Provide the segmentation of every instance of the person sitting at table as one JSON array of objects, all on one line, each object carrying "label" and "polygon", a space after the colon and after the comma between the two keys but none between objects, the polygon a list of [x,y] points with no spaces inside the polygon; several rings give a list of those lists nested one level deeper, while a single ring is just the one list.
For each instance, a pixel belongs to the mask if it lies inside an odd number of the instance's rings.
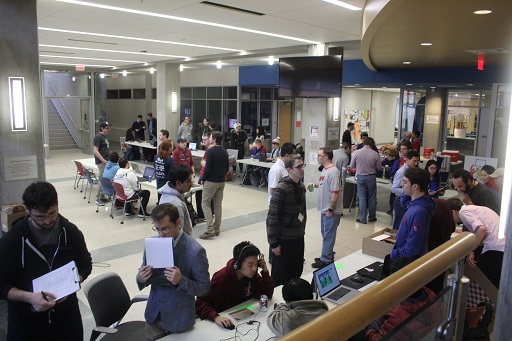
[{"label": "person sitting at table", "polygon": [[158,203],[162,195],[158,190],[166,184],[167,180],[167,175],[171,169],[174,165],[174,161],[172,157],[172,142],[169,140],[164,140],[160,145],[158,153],[155,157],[154,163],[154,167],[155,171],[154,174],[156,181],[158,196]]},{"label": "person sitting at table", "polygon": [[112,181],[117,171],[120,167],[119,168],[118,162],[120,158],[118,152],[114,151],[112,151],[109,156],[109,160],[106,165],[105,170],[102,177],[107,178]]},{"label": "person sitting at table", "polygon": [[495,172],[495,168],[493,166],[489,165],[484,165],[481,169],[480,176],[481,182],[487,187],[497,191],[498,187],[496,179],[489,176]]},{"label": "person sitting at table", "polygon": [[[150,215],[147,211],[147,205],[149,201],[150,195],[150,191],[140,189],[140,185],[134,171],[130,168],[130,164],[126,158],[121,158],[119,161],[119,169],[114,177],[113,181],[122,185],[125,193],[128,199],[141,198],[141,206],[139,210],[138,216],[142,218],[149,217]],[[132,206],[127,204],[125,210],[125,216],[129,216],[132,215]]]},{"label": "person sitting at table", "polygon": [[[207,295],[196,297],[196,313],[202,320],[208,319],[223,327],[233,326],[232,320],[226,316],[220,316],[219,313],[242,303],[252,298],[259,299],[261,295],[267,295],[270,300],[273,294],[274,289],[273,280],[270,274],[265,260],[259,249],[247,240],[236,245],[233,250],[233,258],[228,261],[226,266],[214,274],[211,280],[211,290]],[[261,276],[257,271],[259,266],[261,269]]]},{"label": "person sitting at table", "polygon": [[425,169],[429,174],[430,180],[428,188],[428,193],[431,197],[436,198],[445,194],[445,190],[441,190],[441,181],[438,164],[436,160],[429,160],[426,164]]},{"label": "person sitting at table", "polygon": [[145,136],[146,124],[142,119],[142,115],[138,115],[136,121],[134,121],[131,128],[134,133],[135,137],[137,141],[143,141],[145,140]]},{"label": "person sitting at table", "polygon": [[282,303],[276,306],[273,312],[267,318],[267,325],[273,333],[280,337],[305,324],[328,311],[328,305],[322,300],[313,300],[313,291],[310,283],[301,278],[293,278],[285,283],[282,288],[282,296],[286,303]]},{"label": "person sitting at table", "polygon": [[[256,187],[266,187],[268,183],[261,175],[261,169],[264,167],[250,167],[252,171],[250,175],[251,184]],[[266,155],[266,149],[263,145],[262,140],[258,138],[255,139],[254,146],[250,149],[251,157],[257,159],[260,154]]]}]

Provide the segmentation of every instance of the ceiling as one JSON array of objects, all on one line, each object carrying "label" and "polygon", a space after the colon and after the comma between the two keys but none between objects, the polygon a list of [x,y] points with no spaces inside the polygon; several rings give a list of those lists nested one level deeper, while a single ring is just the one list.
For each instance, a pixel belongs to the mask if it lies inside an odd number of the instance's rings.
[{"label": "ceiling", "polygon": [[[317,43],[327,43],[331,46],[344,46],[346,59],[363,59],[368,67],[375,70],[390,68],[476,65],[477,55],[464,50],[497,49],[512,51],[512,0],[434,0],[424,1],[390,0],[368,26],[362,38],[363,11],[353,11],[319,0],[219,0],[215,3],[258,13],[249,13],[208,5],[199,0],[96,0],[96,3],[67,0],[37,0],[38,14],[40,62],[46,68],[73,68],[77,64],[85,64],[87,70],[108,70],[112,72],[146,70],[162,60],[183,64],[185,68],[199,68],[212,67],[220,59],[225,66],[266,64],[268,57],[300,56],[308,54],[308,47]],[[510,53],[485,56],[489,64],[500,64],[510,59]],[[345,0],[349,4],[363,8],[383,1]],[[492,14],[478,16],[472,13],[478,9],[492,9]],[[418,44],[427,41],[432,42],[433,46],[423,47]],[[405,66],[402,61],[411,61]],[[131,9],[139,12],[129,13]],[[198,23],[202,20],[210,23]]]}]

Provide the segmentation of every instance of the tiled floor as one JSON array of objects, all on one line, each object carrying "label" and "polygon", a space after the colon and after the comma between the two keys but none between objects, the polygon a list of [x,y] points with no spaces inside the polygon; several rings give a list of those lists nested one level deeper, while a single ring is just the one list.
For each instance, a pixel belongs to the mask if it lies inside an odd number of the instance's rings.
[{"label": "tiled floor", "polygon": [[[46,161],[46,174],[48,181],[54,184],[59,194],[59,207],[61,214],[77,225],[84,234],[89,249],[93,257],[93,271],[89,279],[106,272],[116,272],[121,276],[131,296],[141,294],[135,283],[135,276],[141,261],[144,238],[154,236],[149,219],[145,221],[137,217],[126,217],[124,225],[120,224],[121,213],[118,209],[115,219],[111,219],[103,206],[97,214],[96,206],[92,201],[89,205],[83,198],[83,194],[72,188],[76,169],[70,160],[91,157],[78,150],[52,151],[51,158]],[[223,222],[221,228],[221,235],[211,240],[197,240],[206,250],[209,257],[210,275],[221,268],[232,256],[233,246],[242,241],[249,240],[261,249],[268,259],[268,244],[266,240],[265,221],[268,209],[266,189],[258,189],[251,186],[240,187],[237,180],[227,184],[224,194],[223,207]],[[357,210],[350,212],[346,209],[339,228],[335,246],[336,258],[340,258],[361,248],[362,237],[388,226],[391,218],[385,214],[385,195],[379,195],[380,202],[377,222],[366,225],[362,225],[355,222]],[[307,192],[308,216],[305,240],[306,245],[304,274],[313,270],[310,266],[314,258],[320,256],[322,239],[320,233],[320,216],[316,209],[316,194]],[[84,323],[85,340],[89,338],[94,321],[83,292],[79,291],[78,295]],[[140,303],[131,308],[125,320],[143,320],[144,303]],[[205,231],[205,223],[196,226],[193,233],[196,238]],[[156,202],[156,191],[152,191],[148,210],[150,213]],[[149,293],[149,289],[145,289],[142,293]]]}]

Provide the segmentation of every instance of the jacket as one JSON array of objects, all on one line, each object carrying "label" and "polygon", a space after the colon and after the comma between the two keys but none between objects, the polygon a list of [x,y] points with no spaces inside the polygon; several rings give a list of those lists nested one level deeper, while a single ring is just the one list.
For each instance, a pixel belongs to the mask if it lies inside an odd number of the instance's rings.
[{"label": "jacket", "polygon": [[165,159],[161,159],[160,157],[156,156],[155,155],[154,166],[155,170],[154,175],[157,183],[157,187],[158,189],[162,187],[166,184],[167,175],[172,167],[174,166],[174,161],[172,157],[169,157]]},{"label": "jacket", "polygon": [[[208,261],[205,250],[195,239],[183,233],[182,234],[173,250],[175,266],[179,268],[182,275],[182,279],[178,285],[173,285],[163,277],[163,269],[153,269],[153,273],[151,279],[145,283],[136,282],[140,290],[147,286],[151,285],[150,293],[145,312],[145,318],[148,323],[154,323],[159,315],[163,326],[168,331],[174,333],[181,332],[192,328],[195,323],[195,315],[194,302],[195,296],[203,295],[210,290],[210,278],[208,270]],[[146,260],[144,255],[142,266],[146,265]]]},{"label": "jacket", "polygon": [[243,130],[241,130],[238,134],[235,129],[232,129],[230,133],[231,140],[231,144],[232,148],[239,150],[244,148],[245,142],[247,139],[247,133]]},{"label": "jacket", "polygon": [[267,324],[271,331],[279,337],[280,337],[318,317],[319,316],[328,311],[328,306],[324,301],[318,300],[301,300],[299,301],[295,301],[288,303],[279,304],[267,318]]},{"label": "jacket", "polygon": [[178,138],[182,138],[186,140],[188,141],[186,142],[192,142],[192,132],[193,128],[192,123],[189,123],[188,125],[183,122],[182,122],[178,129]]},{"label": "jacket", "polygon": [[194,164],[192,156],[190,149],[186,148],[187,149],[183,150],[179,147],[178,147],[173,151],[172,156],[174,163],[175,166],[182,164],[186,165],[190,167],[194,167]]},{"label": "jacket", "polygon": [[259,148],[258,150],[257,146],[252,147],[251,149],[251,153],[254,157],[255,156],[259,154],[266,154],[266,150],[265,146],[262,145],[260,150]]},{"label": "jacket", "polygon": [[109,178],[107,179],[113,180],[114,177],[118,169],[120,168],[118,164],[110,161],[108,161],[105,167],[105,171],[103,173],[102,177]]},{"label": "jacket", "polygon": [[428,243],[430,227],[430,222],[435,210],[436,205],[433,199],[427,195],[422,196],[412,201],[410,196],[404,195],[400,196],[400,204],[407,209],[401,221],[396,241],[390,255],[391,261],[398,257],[404,257],[417,258],[422,256],[428,252]]},{"label": "jacket", "polygon": [[116,173],[114,177],[113,181],[122,185],[126,196],[130,198],[140,189],[137,177],[132,169],[120,168]]},{"label": "jacket", "polygon": [[196,313],[202,320],[207,319],[213,321],[218,313],[244,302],[252,298],[259,299],[262,294],[267,295],[269,299],[272,298],[274,288],[272,278],[268,272],[261,272],[261,276],[257,273],[251,278],[244,277],[239,280],[234,269],[234,259],[230,259],[225,267],[215,273],[212,278],[211,283],[211,291],[206,295],[197,298],[195,306],[196,308]]},{"label": "jacket", "polygon": [[192,224],[189,212],[184,198],[182,194],[172,187],[167,183],[162,187],[157,190],[159,194],[163,194],[160,199],[159,204],[165,203],[169,203],[173,205],[178,208],[180,219],[180,226],[183,231],[187,234],[192,236]]},{"label": "jacket", "polygon": [[[0,299],[7,300],[7,294],[13,288],[32,292],[32,280],[39,277],[68,263],[73,260],[77,264],[78,272],[84,281],[89,276],[92,270],[92,260],[81,231],[73,224],[59,214],[61,229],[59,236],[59,243],[52,264],[48,264],[40,252],[34,236],[29,227],[29,216],[19,220],[11,230],[0,239],[0,295]],[[26,323],[40,321],[48,321],[50,314],[64,316],[71,311],[78,310],[78,302],[75,292],[63,301],[55,305],[52,310],[45,312],[33,312],[31,305],[23,302],[8,301],[8,320],[18,323]]]}]

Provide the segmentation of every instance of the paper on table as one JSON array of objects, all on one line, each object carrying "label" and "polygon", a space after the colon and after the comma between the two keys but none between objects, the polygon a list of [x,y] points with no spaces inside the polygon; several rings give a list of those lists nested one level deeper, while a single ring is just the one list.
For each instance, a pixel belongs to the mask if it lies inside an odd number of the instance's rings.
[{"label": "paper on table", "polygon": [[390,235],[386,234],[383,233],[383,234],[377,236],[372,238],[372,240],[379,241],[381,241],[390,237]]},{"label": "paper on table", "polygon": [[173,246],[173,237],[169,238],[146,238],[145,242],[146,264],[154,267],[152,268],[159,268],[174,267]]},{"label": "paper on table", "polygon": [[33,292],[40,292],[42,291],[53,294],[56,298],[54,302],[79,290],[80,288],[78,273],[75,262],[72,261],[67,264],[33,280]]}]

